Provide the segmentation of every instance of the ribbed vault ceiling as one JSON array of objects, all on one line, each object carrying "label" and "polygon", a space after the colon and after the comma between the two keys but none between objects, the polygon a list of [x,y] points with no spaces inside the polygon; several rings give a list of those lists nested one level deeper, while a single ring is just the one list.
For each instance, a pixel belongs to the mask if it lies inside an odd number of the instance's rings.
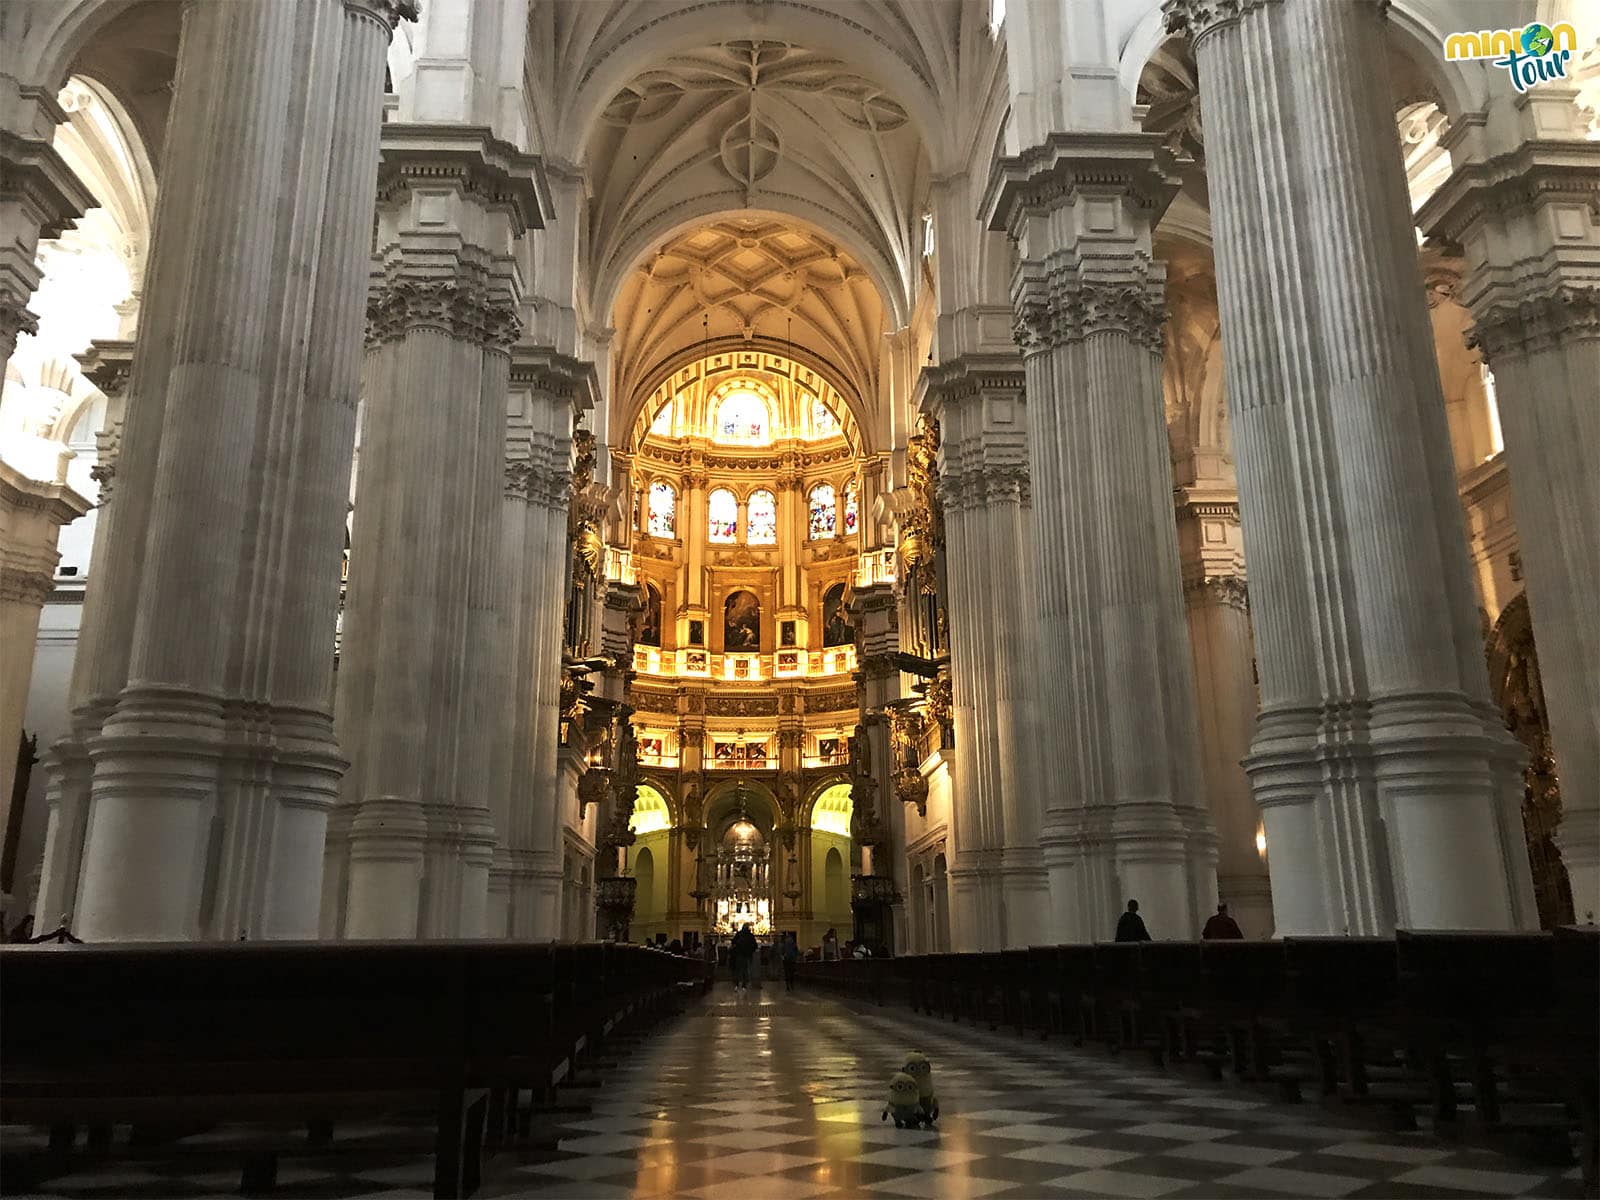
[{"label": "ribbed vault ceiling", "polygon": [[651,384],[650,373],[675,354],[708,338],[729,337],[792,344],[824,359],[866,399],[877,395],[878,347],[887,323],[884,305],[873,279],[854,256],[819,232],[788,219],[761,214],[743,214],[716,219],[668,239],[626,276],[613,311],[617,395],[630,397]]}]

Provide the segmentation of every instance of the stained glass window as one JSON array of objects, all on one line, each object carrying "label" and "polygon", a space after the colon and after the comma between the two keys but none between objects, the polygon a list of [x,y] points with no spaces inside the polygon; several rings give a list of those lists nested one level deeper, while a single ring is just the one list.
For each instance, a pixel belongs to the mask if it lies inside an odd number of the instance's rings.
[{"label": "stained glass window", "polygon": [[675,537],[676,494],[673,488],[665,482],[657,481],[650,484],[648,510],[648,531],[653,536],[667,538]]},{"label": "stained glass window", "polygon": [[671,436],[673,432],[673,405],[669,400],[657,413],[652,423],[650,430],[652,434],[664,436]]},{"label": "stained glass window", "polygon": [[857,533],[859,513],[857,484],[853,479],[846,483],[843,501],[843,531],[846,536],[851,536]]},{"label": "stained glass window", "polygon": [[809,538],[813,540],[833,538],[835,536],[837,515],[835,491],[831,485],[823,483],[812,488],[809,494]]},{"label": "stained glass window", "polygon": [[839,424],[832,411],[820,400],[813,400],[811,412],[811,433],[814,438],[824,438],[836,434],[839,430]]},{"label": "stained glass window", "polygon": [[777,519],[775,495],[769,491],[761,490],[751,494],[747,503],[746,539],[749,544],[775,544]]},{"label": "stained glass window", "polygon": [[764,400],[754,392],[741,390],[729,393],[718,406],[713,437],[716,441],[752,444],[764,444],[770,440],[770,414]]},{"label": "stained glass window", "polygon": [[733,492],[720,487],[710,493],[708,499],[709,540],[714,543],[730,543],[736,540],[738,509],[738,502]]}]

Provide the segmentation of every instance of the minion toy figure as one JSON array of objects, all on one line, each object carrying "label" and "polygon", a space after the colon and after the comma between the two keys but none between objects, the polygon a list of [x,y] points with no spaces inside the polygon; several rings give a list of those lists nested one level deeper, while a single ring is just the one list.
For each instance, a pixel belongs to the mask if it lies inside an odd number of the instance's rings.
[{"label": "minion toy figure", "polygon": [[887,1119],[892,1115],[897,1128],[916,1127],[922,1121],[918,1084],[915,1078],[903,1072],[897,1072],[891,1079],[889,1087],[889,1097],[881,1119]]},{"label": "minion toy figure", "polygon": [[939,1107],[931,1076],[931,1063],[923,1053],[913,1051],[907,1054],[902,1072],[915,1080],[918,1086],[918,1108],[923,1120],[931,1127],[939,1114]]}]

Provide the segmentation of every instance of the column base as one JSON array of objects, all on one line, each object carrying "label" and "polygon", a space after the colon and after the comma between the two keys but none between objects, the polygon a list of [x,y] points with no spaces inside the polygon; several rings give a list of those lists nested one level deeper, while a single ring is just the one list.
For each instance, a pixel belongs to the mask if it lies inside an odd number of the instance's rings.
[{"label": "column base", "polygon": [[486,936],[533,940],[551,940],[560,936],[559,904],[562,880],[560,857],[549,851],[512,850],[497,847],[490,877],[490,927]]},{"label": "column base", "polygon": [[1041,851],[1033,847],[1006,847],[1002,853],[1000,871],[1004,948],[1021,948],[1046,942],[1050,902],[1050,881]]}]

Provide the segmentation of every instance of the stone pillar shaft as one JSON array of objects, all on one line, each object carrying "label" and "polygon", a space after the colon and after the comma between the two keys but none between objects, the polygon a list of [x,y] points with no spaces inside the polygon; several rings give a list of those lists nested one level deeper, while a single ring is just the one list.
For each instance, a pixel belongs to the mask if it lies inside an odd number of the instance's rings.
[{"label": "stone pillar shaft", "polygon": [[350,463],[359,284],[368,231],[359,215],[370,203],[385,49],[402,6],[372,0],[251,2],[187,8],[167,145],[172,154],[158,203],[143,319],[117,464],[117,503],[110,507],[74,678],[75,733],[58,746],[52,773],[52,826],[42,901],[76,913],[75,930],[88,940],[309,935],[316,929],[317,852],[341,768],[328,711],[342,516]]},{"label": "stone pillar shaft", "polygon": [[538,163],[476,129],[385,125],[379,184],[378,250],[369,302],[365,411],[338,695],[338,722],[353,762],[329,834],[322,928],[334,937],[479,937],[485,930],[495,832],[490,809],[502,805],[511,759],[503,742],[512,736],[503,669],[505,612],[511,593],[500,577],[505,521],[505,450],[509,352],[519,327],[514,243],[544,212]]},{"label": "stone pillar shaft", "polygon": [[990,225],[1007,229],[1021,252],[1012,295],[1026,364],[1038,577],[1042,744],[1054,748],[1042,842],[1050,869],[1056,940],[1105,938],[1127,898],[1137,898],[1156,937],[1194,937],[1215,895],[1214,842],[1201,793],[1192,663],[1184,626],[1160,376],[1164,270],[1150,255],[1150,227],[1177,187],[1155,138],[1140,134],[1057,135],[1048,144],[998,164],[990,185]]},{"label": "stone pillar shaft", "polygon": [[1193,0],[1168,0],[1169,23],[1195,32],[1204,106],[1220,307],[1263,705],[1248,765],[1264,820],[1279,933],[1384,933],[1396,926],[1505,928],[1526,924],[1534,911],[1516,801],[1516,755],[1488,700],[1481,641],[1471,597],[1465,536],[1389,97],[1378,5],[1257,0],[1224,10]]},{"label": "stone pillar shaft", "polygon": [[1041,801],[1035,766],[1031,523],[1022,362],[1014,355],[964,358],[925,371],[926,406],[940,421],[940,492],[944,513],[952,685],[958,744],[952,806],[953,949],[978,950],[1025,946],[1045,937],[1049,896],[1038,844]]},{"label": "stone pillar shaft", "polygon": [[1600,413],[1595,380],[1600,377],[1600,222],[1593,199],[1600,180],[1600,144],[1583,139],[1579,110],[1566,97],[1530,98],[1518,114],[1522,144],[1499,155],[1469,144],[1470,127],[1449,135],[1452,152],[1468,158],[1418,214],[1424,228],[1462,246],[1470,267],[1458,295],[1474,315],[1473,339],[1493,368],[1528,594],[1561,789],[1562,817],[1557,839],[1572,887],[1577,920],[1600,911],[1600,623],[1595,599],[1600,589]]}]

